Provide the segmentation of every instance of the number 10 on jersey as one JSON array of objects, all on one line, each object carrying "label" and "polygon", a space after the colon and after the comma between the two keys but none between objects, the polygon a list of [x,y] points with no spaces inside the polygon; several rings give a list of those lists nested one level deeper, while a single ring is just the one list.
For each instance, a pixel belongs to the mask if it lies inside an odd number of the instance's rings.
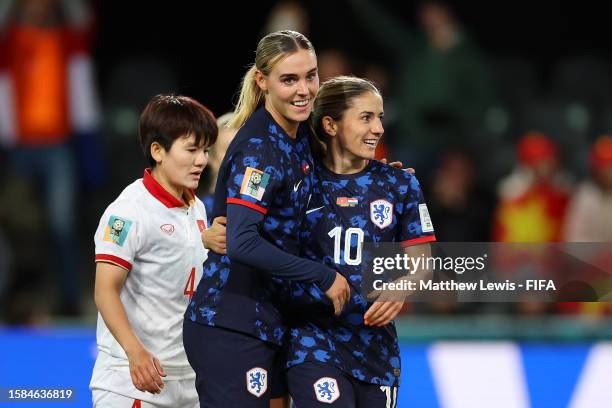
[{"label": "number 10 on jersey", "polygon": [[[337,226],[328,232],[328,236],[334,239],[334,263],[339,264],[341,263],[341,252],[343,253],[344,262],[348,265],[352,265],[353,266],[361,264],[362,258],[362,246],[364,239],[364,233],[362,229],[358,228],[349,228],[344,231],[344,250],[341,251],[342,238],[343,232],[343,227]],[[355,247],[353,251],[351,251],[352,247]]]}]

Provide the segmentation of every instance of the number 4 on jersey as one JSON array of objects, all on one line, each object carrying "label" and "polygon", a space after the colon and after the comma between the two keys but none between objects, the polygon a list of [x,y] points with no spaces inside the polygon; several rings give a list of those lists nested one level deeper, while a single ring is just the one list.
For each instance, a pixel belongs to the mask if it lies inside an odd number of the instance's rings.
[{"label": "number 4 on jersey", "polygon": [[191,270],[189,277],[184,290],[184,295],[188,296],[188,297],[190,301],[192,297],[195,292],[194,290],[195,282],[195,274],[196,270],[194,266]]}]

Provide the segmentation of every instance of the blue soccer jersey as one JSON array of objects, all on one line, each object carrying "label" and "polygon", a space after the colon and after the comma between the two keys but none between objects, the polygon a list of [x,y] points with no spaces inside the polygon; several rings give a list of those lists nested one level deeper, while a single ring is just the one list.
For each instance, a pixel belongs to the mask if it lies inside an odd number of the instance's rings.
[{"label": "blue soccer jersey", "polygon": [[200,198],[203,203],[204,204],[207,215],[207,225],[210,227],[212,224],[213,220],[212,216],[211,218],[213,207],[212,209],[214,202],[214,195],[212,194],[206,194],[200,197]]},{"label": "blue soccer jersey", "polygon": [[300,126],[296,139],[289,138],[264,108],[260,108],[246,122],[230,145],[221,166],[215,190],[214,204],[211,218],[228,214],[227,236],[228,255],[224,256],[211,252],[204,266],[203,276],[186,312],[186,319],[205,325],[216,326],[241,332],[275,344],[281,344],[284,332],[280,313],[275,306],[276,289],[274,279],[282,278],[313,282],[326,288],[330,288],[336,273],[324,265],[299,257],[299,233],[313,185],[313,165],[305,126]]},{"label": "blue soccer jersey", "polygon": [[400,373],[400,361],[396,330],[393,323],[382,327],[370,327],[364,325],[364,315],[370,305],[361,293],[362,272],[361,267],[361,246],[363,242],[401,242],[408,245],[435,241],[435,236],[418,181],[412,174],[391,167],[376,161],[370,161],[367,167],[359,173],[348,175],[333,174],[321,164],[316,166],[316,182],[302,234],[304,245],[303,252],[308,258],[321,261],[342,273],[352,286],[352,296],[340,316],[334,316],[332,306],[317,286],[293,283],[289,294],[288,308],[293,317],[288,341],[287,364],[288,368],[306,361],[331,364],[360,381],[389,386],[398,386]]}]

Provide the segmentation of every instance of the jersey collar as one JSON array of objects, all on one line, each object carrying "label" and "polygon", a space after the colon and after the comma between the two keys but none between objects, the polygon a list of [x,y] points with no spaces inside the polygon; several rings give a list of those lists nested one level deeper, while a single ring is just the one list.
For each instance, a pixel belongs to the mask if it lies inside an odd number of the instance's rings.
[{"label": "jersey collar", "polygon": [[[144,172],[143,179],[143,183],[145,187],[154,197],[168,208],[181,208],[186,206],[185,202],[176,198],[163,188],[163,186],[157,182],[151,174],[151,169],[147,168]],[[185,191],[185,198],[189,206],[192,206],[195,201],[195,194],[193,190],[190,189]]]}]

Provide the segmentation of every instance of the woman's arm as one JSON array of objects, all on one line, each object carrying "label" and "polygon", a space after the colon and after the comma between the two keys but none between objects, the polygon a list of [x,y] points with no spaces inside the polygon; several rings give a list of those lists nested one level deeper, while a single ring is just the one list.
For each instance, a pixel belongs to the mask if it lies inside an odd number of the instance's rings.
[{"label": "woman's arm", "polygon": [[111,333],[124,350],[129,360],[130,372],[133,383],[138,390],[158,394],[164,386],[164,381],[160,378],[166,375],[158,359],[147,351],[132,329],[125,310],[120,298],[120,293],[128,274],[126,269],[110,263],[98,262],[96,266],[95,291],[95,303]]},{"label": "woman's arm", "polygon": [[[367,311],[364,317],[364,324],[371,326],[384,326],[388,324],[397,317],[401,310],[407,297],[412,293],[407,291],[399,293],[396,290],[392,293],[380,293],[377,299]],[[419,244],[407,247],[403,250],[408,256],[418,258],[422,257],[427,258],[431,256],[431,249],[430,244]],[[411,281],[416,282],[430,278],[432,271],[425,268],[423,264],[420,264],[422,268],[401,279],[407,281]]]},{"label": "woman's arm", "polygon": [[334,304],[336,314],[340,313],[344,305],[350,298],[350,288],[347,281],[342,275],[320,263],[315,262],[284,252],[263,238],[259,232],[259,226],[264,218],[263,214],[242,205],[227,204],[227,253],[231,260],[250,265],[275,277],[298,281],[313,282],[317,283]]}]

